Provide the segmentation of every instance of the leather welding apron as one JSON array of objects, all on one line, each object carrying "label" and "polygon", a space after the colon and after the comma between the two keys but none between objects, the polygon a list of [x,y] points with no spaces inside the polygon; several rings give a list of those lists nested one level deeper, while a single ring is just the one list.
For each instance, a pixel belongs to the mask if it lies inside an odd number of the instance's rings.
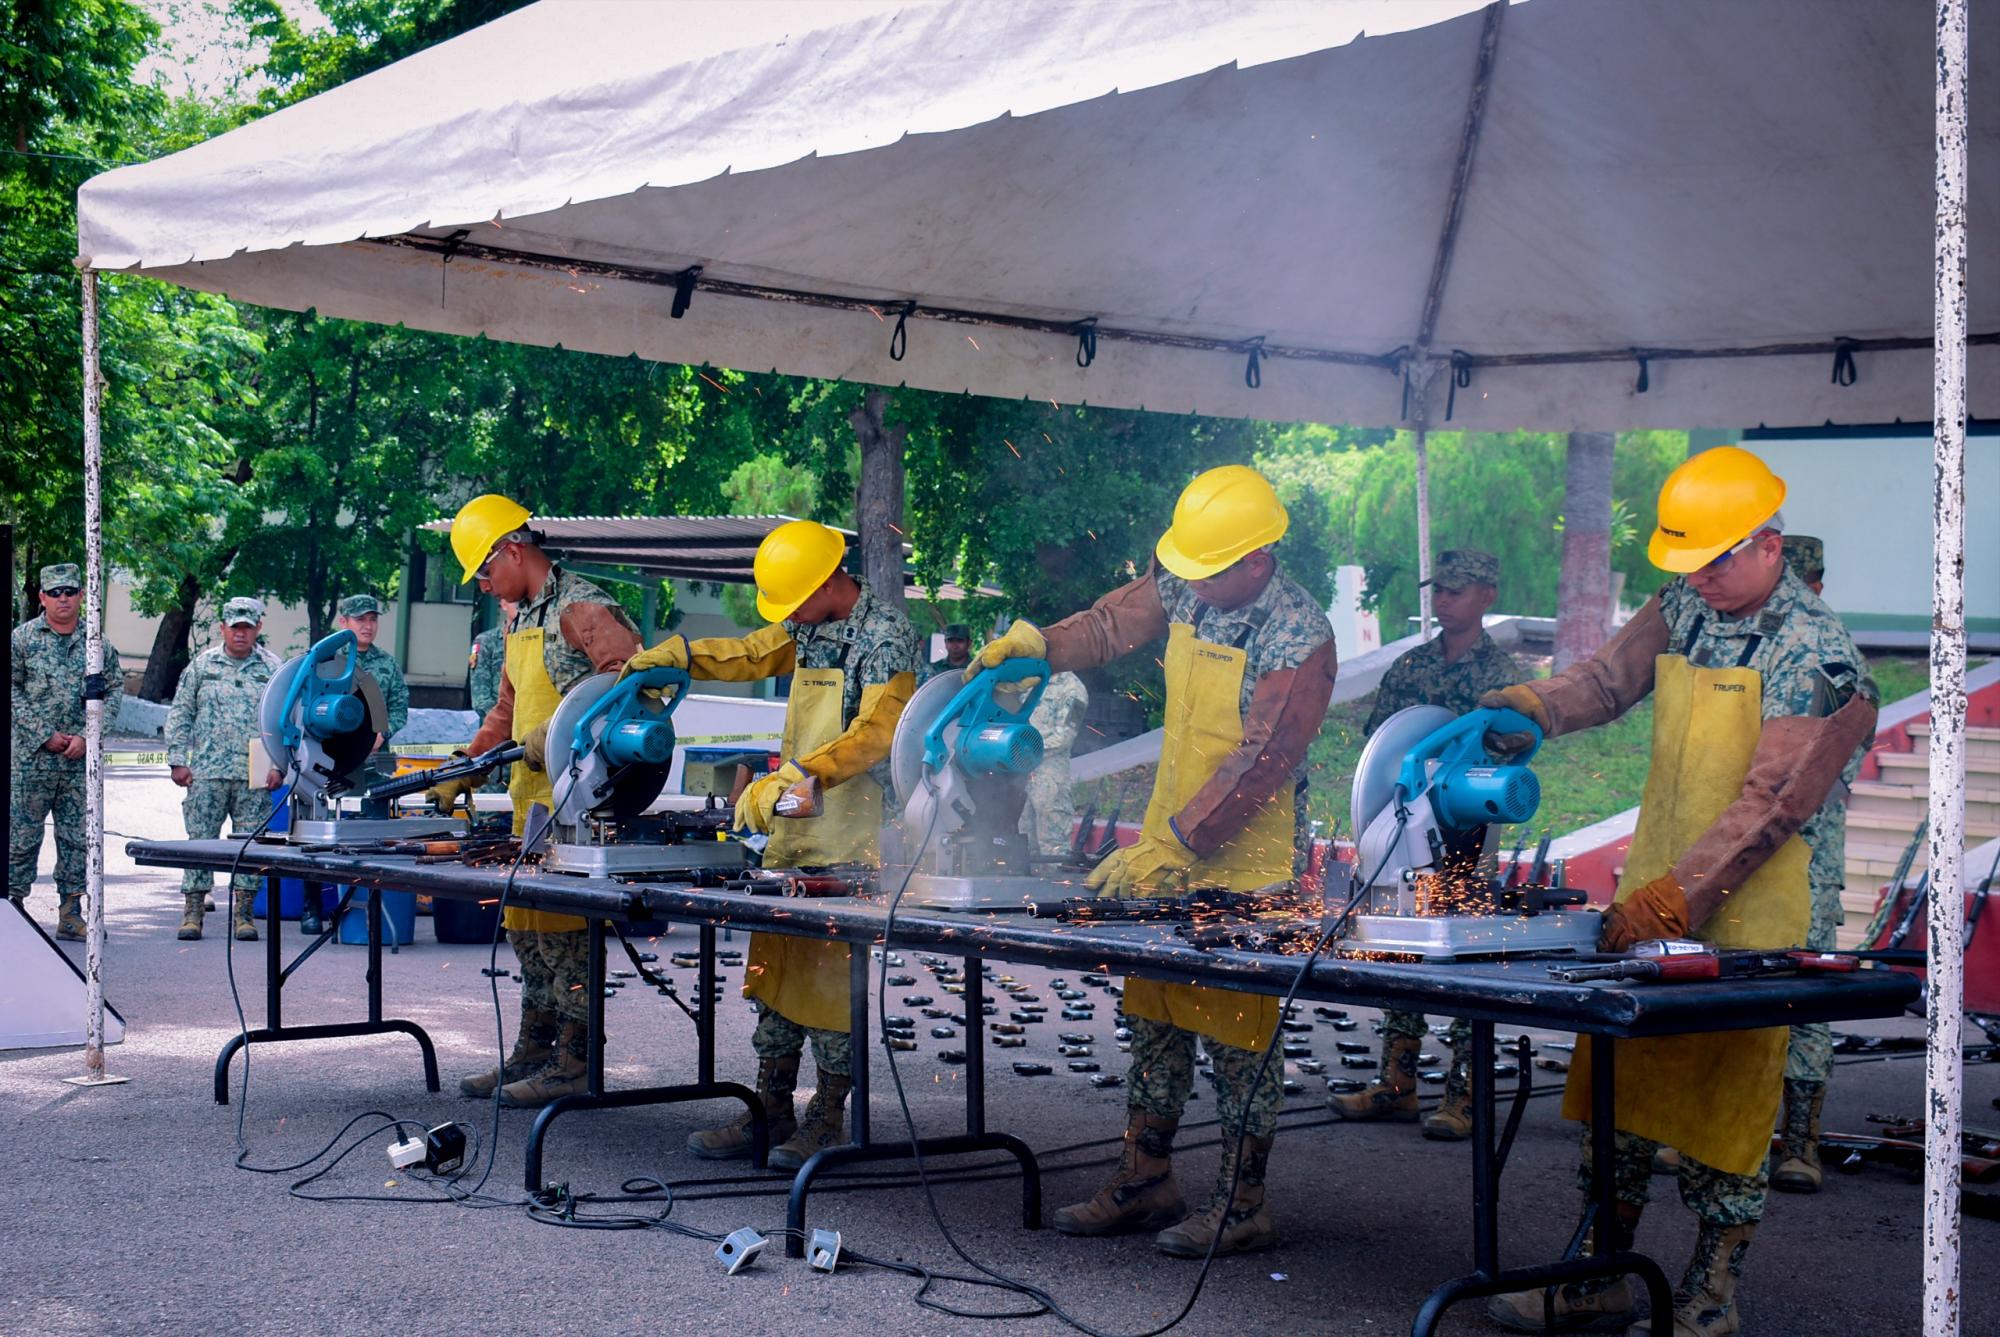
[{"label": "leather welding apron", "polygon": [[[530,627],[512,632],[505,639],[505,672],[514,689],[511,739],[518,742],[532,729],[551,720],[562,696],[548,674],[544,657],[544,627]],[[550,776],[521,762],[512,766],[508,787],[513,806],[513,832],[518,837],[523,831],[532,803],[554,806]],[[582,917],[511,905],[504,907],[503,928],[545,932],[583,931],[588,925]]]},{"label": "leather welding apron", "polygon": [[[1163,740],[1156,781],[1143,821],[1144,833],[1162,841],[1178,841],[1169,823],[1213,776],[1220,763],[1242,743],[1244,734],[1240,695],[1248,658],[1245,649],[1198,639],[1191,624],[1172,624],[1165,658],[1166,704]],[[1278,997],[1130,977],[1124,984],[1123,1006],[1128,1014],[1168,1023],[1237,1048],[1260,1052],[1267,1047],[1278,1020]],[[1191,865],[1189,885],[1219,885],[1233,891],[1250,891],[1292,877],[1296,818],[1292,792],[1288,786],[1268,799],[1242,831],[1213,855]],[[1136,893],[1165,897],[1176,893],[1170,887]]]},{"label": "leather welding apron", "polygon": [[[1768,1156],[1770,1133],[1780,1103],[1789,1029],[1778,1027],[1616,1042],[1616,1128],[1661,1142],[1710,1167],[1732,1174],[1753,1175]],[[1653,751],[1640,813],[1616,900],[1671,870],[1678,859],[1739,796],[1762,730],[1761,674],[1752,668],[1696,668],[1679,654],[1656,658]],[[1810,923],[1809,849],[1795,834],[1736,890],[1695,936],[1722,949],[1777,949],[1803,942]],[[1562,1114],[1579,1122],[1589,1118],[1589,1051],[1580,1045],[1570,1070]]]},{"label": "leather welding apron", "polygon": [[[850,944],[774,934],[752,933],[743,990],[793,1023],[813,1029],[845,1032],[850,1026]],[[766,867],[812,867],[839,864],[875,864],[879,859],[879,835],[882,818],[882,791],[865,773],[823,790],[823,811],[817,818],[774,818],[764,861]],[[842,734],[843,668],[800,669],[793,676],[781,751],[786,758],[802,757]]]}]

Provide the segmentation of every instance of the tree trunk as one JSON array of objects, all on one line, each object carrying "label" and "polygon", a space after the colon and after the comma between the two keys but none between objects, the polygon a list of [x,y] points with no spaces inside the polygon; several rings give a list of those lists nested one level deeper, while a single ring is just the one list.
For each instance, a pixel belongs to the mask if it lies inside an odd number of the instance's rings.
[{"label": "tree trunk", "polygon": [[856,490],[856,519],[862,556],[863,574],[878,599],[891,602],[899,609],[904,607],[904,478],[903,445],[907,430],[904,424],[888,425],[884,419],[890,392],[871,389],[849,417],[860,447],[861,463]]},{"label": "tree trunk", "polygon": [[1610,433],[1570,433],[1567,440],[1563,541],[1553,668],[1559,671],[1594,654],[1609,636],[1612,613],[1610,537],[1615,436]]},{"label": "tree trunk", "polygon": [[179,583],[177,603],[166,611],[159,622],[138,692],[142,699],[158,702],[172,701],[178,682],[190,659],[189,638],[201,590],[193,576],[187,576]]}]

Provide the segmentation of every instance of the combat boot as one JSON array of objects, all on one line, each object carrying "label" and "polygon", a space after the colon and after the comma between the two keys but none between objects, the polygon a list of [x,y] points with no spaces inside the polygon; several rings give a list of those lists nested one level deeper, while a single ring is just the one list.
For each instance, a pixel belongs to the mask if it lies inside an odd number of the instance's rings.
[{"label": "combat boot", "polygon": [[235,890],[232,897],[232,931],[236,941],[258,941],[259,935],[251,915],[254,893],[248,890]]},{"label": "combat boot", "polygon": [[1784,1104],[1782,1130],[1783,1158],[1769,1180],[1773,1188],[1792,1193],[1818,1193],[1822,1187],[1823,1175],[1819,1154],[1820,1124],[1826,1089],[1826,1083],[1787,1079],[1784,1083]]},{"label": "combat boot", "polygon": [[60,896],[57,931],[56,936],[61,940],[82,941],[87,935],[87,928],[82,911],[82,898],[80,893]]},{"label": "combat boot", "polygon": [[[1634,1321],[1637,1307],[1629,1277],[1602,1279],[1498,1295],[1489,1300],[1487,1314],[1494,1322],[1509,1330],[1528,1333],[1593,1331],[1622,1332]],[[1639,1217],[1636,1210],[1629,1218],[1621,1214],[1614,1221],[1613,1242],[1616,1251],[1628,1251],[1633,1247]],[[1581,1252],[1586,1256],[1594,1251],[1595,1225],[1585,1237]],[[1553,1326],[1544,1328],[1545,1301]]]},{"label": "combat boot", "polygon": [[844,1116],[845,1104],[852,1085],[851,1077],[818,1070],[818,1087],[793,1135],[769,1152],[768,1165],[772,1168],[795,1170],[823,1148],[844,1144]]},{"label": "combat boot", "polygon": [[1149,1229],[1156,1230],[1187,1215],[1184,1198],[1174,1178],[1171,1155],[1179,1121],[1131,1109],[1119,1166],[1113,1176],[1087,1201],[1058,1209],[1050,1220],[1054,1228],[1065,1235],[1095,1236]]},{"label": "combat boot", "polygon": [[523,1008],[521,1026],[512,1050],[502,1066],[462,1078],[459,1084],[460,1093],[468,1098],[481,1099],[490,1097],[497,1086],[522,1080],[536,1074],[554,1055],[554,1043],[559,1032],[559,1017],[553,1011]]},{"label": "combat boot", "polygon": [[1206,1259],[1212,1245],[1216,1256],[1267,1249],[1277,1244],[1277,1234],[1266,1197],[1265,1176],[1273,1137],[1244,1137],[1236,1146],[1225,1145],[1216,1188],[1203,1209],[1157,1235],[1154,1247],[1171,1257]]},{"label": "combat boot", "polygon": [[[1694,1253],[1675,1292],[1670,1337],[1726,1337],[1739,1331],[1739,1313],[1734,1304],[1734,1293],[1740,1278],[1743,1260],[1755,1230],[1755,1222],[1723,1227],[1704,1222],[1699,1228]],[[1632,1325],[1632,1334],[1651,1334],[1657,1330],[1666,1337],[1669,1331],[1664,1320],[1646,1319]]]},{"label": "combat boot", "polygon": [[[795,1053],[778,1057],[766,1057],[759,1060],[757,1092],[765,1114],[768,1140],[767,1149],[774,1148],[792,1137],[799,1128],[793,1099],[801,1056]],[[716,1160],[739,1159],[751,1155],[754,1143],[752,1118],[747,1113],[739,1121],[720,1128],[698,1131],[689,1136],[686,1143],[688,1152],[700,1158]]]},{"label": "combat boot", "polygon": [[1469,1054],[1467,1042],[1453,1045],[1449,1072],[1440,1106],[1423,1121],[1422,1135],[1429,1140],[1460,1141],[1470,1138],[1472,1130],[1472,1102],[1469,1084]]},{"label": "combat boot", "polygon": [[567,1095],[586,1093],[589,1087],[588,1034],[584,1023],[564,1020],[560,1023],[550,1058],[534,1074],[500,1087],[500,1103],[507,1108],[539,1108]]},{"label": "combat boot", "polygon": [[205,897],[199,893],[189,893],[184,895],[184,911],[177,936],[179,940],[191,941],[201,939],[204,914]]},{"label": "combat boot", "polygon": [[1420,1117],[1417,1090],[1417,1064],[1422,1042],[1420,1037],[1385,1034],[1381,1054],[1381,1076],[1359,1092],[1347,1095],[1329,1094],[1327,1104],[1337,1117],[1351,1121],[1390,1121],[1415,1122]]}]

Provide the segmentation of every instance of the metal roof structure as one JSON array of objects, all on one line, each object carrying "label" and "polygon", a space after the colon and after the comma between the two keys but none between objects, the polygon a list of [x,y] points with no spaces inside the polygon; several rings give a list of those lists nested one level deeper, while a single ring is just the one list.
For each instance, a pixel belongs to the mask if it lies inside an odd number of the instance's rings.
[{"label": "metal roof structure", "polygon": [[[798,517],[780,515],[534,517],[531,527],[543,536],[545,550],[565,561],[606,566],[626,567],[655,577],[741,584],[753,584],[752,563],[757,546],[774,528]],[[913,573],[906,577],[906,593],[912,597],[941,602],[962,601],[969,592],[950,582],[931,593]],[[421,528],[448,533],[451,520],[435,520]],[[970,593],[998,597],[1004,592],[984,585]],[[853,546],[856,532],[834,526]]]}]

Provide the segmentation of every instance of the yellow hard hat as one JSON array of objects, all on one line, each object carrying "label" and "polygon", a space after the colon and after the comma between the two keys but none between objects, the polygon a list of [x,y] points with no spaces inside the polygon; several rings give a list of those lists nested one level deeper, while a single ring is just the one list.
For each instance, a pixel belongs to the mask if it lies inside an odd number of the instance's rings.
[{"label": "yellow hard hat", "polygon": [[839,567],[847,545],[839,532],[825,525],[805,519],[785,523],[769,532],[759,545],[753,563],[758,613],[771,622],[782,621],[813,595]]},{"label": "yellow hard hat", "polygon": [[1173,574],[1192,581],[1213,576],[1250,553],[1279,540],[1288,531],[1289,515],[1269,481],[1256,471],[1242,465],[1226,465],[1203,472],[1187,485],[1176,502],[1172,523],[1155,546],[1158,559]]},{"label": "yellow hard hat", "polygon": [[512,499],[498,494],[485,494],[466,503],[456,514],[450,530],[450,540],[453,551],[463,570],[462,584],[471,582],[500,539],[520,528],[531,518],[531,513]]},{"label": "yellow hard hat", "polygon": [[1658,501],[1658,524],[1649,543],[1649,560],[1664,570],[1682,574],[1694,572],[1756,532],[1781,509],[1788,489],[1758,456],[1733,445],[1713,448],[1691,457],[1672,472],[1662,486]]}]

